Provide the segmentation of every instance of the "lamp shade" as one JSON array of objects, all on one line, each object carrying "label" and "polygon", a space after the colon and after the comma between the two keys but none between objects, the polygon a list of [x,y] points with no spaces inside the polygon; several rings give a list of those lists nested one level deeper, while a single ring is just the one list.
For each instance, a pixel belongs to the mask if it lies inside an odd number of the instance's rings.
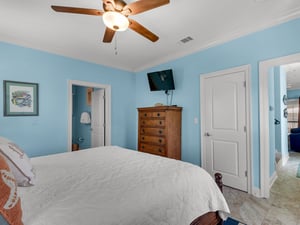
[{"label": "lamp shade", "polygon": [[103,15],[103,20],[105,25],[109,28],[116,31],[124,31],[128,28],[129,24],[129,22],[128,18],[120,13],[116,12],[108,11],[110,12],[105,12]]},{"label": "lamp shade", "polygon": [[80,119],[80,123],[85,124],[90,124],[91,122],[90,114],[87,112],[82,112],[81,115]]}]

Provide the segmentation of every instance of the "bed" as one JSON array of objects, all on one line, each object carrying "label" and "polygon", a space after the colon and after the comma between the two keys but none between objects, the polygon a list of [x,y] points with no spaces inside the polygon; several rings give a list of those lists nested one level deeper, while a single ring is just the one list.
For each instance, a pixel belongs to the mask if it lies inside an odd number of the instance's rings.
[{"label": "bed", "polygon": [[31,162],[35,170],[36,178],[35,185],[27,187],[18,187],[22,208],[24,225],[138,225],[163,225],[216,224],[222,219],[226,219],[229,210],[226,202],[219,188],[209,174],[201,168],[192,164],[126,149],[116,146],[108,146],[78,151],[31,158]]}]

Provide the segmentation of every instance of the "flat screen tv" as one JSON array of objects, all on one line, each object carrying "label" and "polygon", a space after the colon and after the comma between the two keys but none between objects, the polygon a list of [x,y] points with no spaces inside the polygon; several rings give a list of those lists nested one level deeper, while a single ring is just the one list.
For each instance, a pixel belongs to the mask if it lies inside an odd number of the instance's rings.
[{"label": "flat screen tv", "polygon": [[159,71],[155,72],[151,72],[147,74],[150,88],[151,91],[163,91],[174,90],[175,88],[172,69],[168,69],[168,70]]}]

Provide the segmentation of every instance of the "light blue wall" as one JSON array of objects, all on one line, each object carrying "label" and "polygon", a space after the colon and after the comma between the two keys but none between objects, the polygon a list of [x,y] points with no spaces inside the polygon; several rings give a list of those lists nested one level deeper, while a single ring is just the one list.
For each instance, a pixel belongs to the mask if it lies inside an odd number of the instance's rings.
[{"label": "light blue wall", "polygon": [[287,91],[287,95],[288,99],[298,99],[300,96],[300,90],[298,89],[296,90],[289,90]]},{"label": "light blue wall", "polygon": [[274,173],[276,169],[275,164],[275,158],[276,150],[281,153],[282,156],[288,156],[288,142],[287,118],[284,117],[284,109],[288,106],[283,103],[283,96],[287,94],[287,90],[286,75],[284,68],[280,66],[278,67],[272,68],[274,72],[273,74],[274,80],[274,85],[273,83],[274,89],[274,102],[275,108],[274,115],[276,119],[280,121],[280,124],[273,126],[275,133],[273,140],[272,141],[270,137],[270,146],[274,147],[274,149],[270,147],[270,177]]},{"label": "light blue wall", "polygon": [[276,125],[275,128],[275,147],[278,152],[281,152],[281,132],[282,120],[281,122],[283,106],[282,97],[283,99],[281,88],[282,88],[281,81],[282,77],[280,77],[280,67],[276,67],[274,68],[275,94],[274,92],[275,98],[275,117],[279,122],[280,120],[280,124]]},{"label": "light blue wall", "polygon": [[288,127],[287,118],[284,117],[284,109],[288,108],[286,107],[288,106],[284,104],[282,100],[284,95],[287,95],[287,89],[286,74],[285,69],[281,66],[280,65],[279,72],[281,74],[277,75],[279,76],[280,84],[280,91],[279,89],[281,96],[281,127],[280,125],[281,131],[281,136],[280,138],[281,142],[281,146],[280,150],[283,157],[287,157],[288,155]]},{"label": "light blue wall", "polygon": [[[58,152],[65,152],[67,145],[67,80],[72,79],[112,85],[112,144],[132,148],[136,147],[137,114],[136,107],[150,106],[157,102],[165,103],[165,94],[161,92],[150,92],[146,75],[147,72],[173,68],[176,89],[174,92],[173,103],[183,107],[182,134],[182,159],[200,166],[200,125],[206,118],[200,118],[200,75],[203,74],[247,64],[251,65],[251,92],[252,118],[251,122],[252,128],[252,147],[254,186],[259,187],[259,107],[258,66],[260,61],[292,54],[300,52],[300,18],[287,23],[234,40],[167,63],[159,65],[136,74],[106,67],[12,45],[0,43],[0,79],[5,80],[13,80],[40,83],[40,117],[6,117],[0,116],[0,135],[14,140],[27,151],[30,156],[41,155]],[[200,124],[194,124],[195,117],[200,119]],[[0,107],[3,106],[3,98],[0,98]],[[1,85],[0,93],[3,92]]]},{"label": "light blue wall", "polygon": [[287,89],[286,76],[285,70],[281,67],[275,67],[275,80],[276,92],[275,92],[277,100],[276,114],[276,118],[281,121],[280,122],[280,126],[276,126],[276,149],[283,155],[281,156],[286,156],[288,153],[288,142],[287,133],[288,131],[287,118],[284,117],[284,109],[288,107],[283,102],[283,96],[288,94],[287,93]]},{"label": "light blue wall", "polygon": [[[39,83],[39,116],[15,117],[3,117],[2,112],[0,115],[0,136],[4,136],[14,141],[22,147],[29,156],[34,156],[65,152],[67,149],[68,99],[67,94],[68,80],[79,80],[100,83],[100,84],[111,85],[112,104],[111,109],[112,115],[111,119],[112,123],[112,144],[131,148],[135,148],[136,144],[136,126],[135,93],[135,75],[132,73],[85,62],[43,52],[26,48],[16,46],[0,42],[0,80],[11,80]],[[0,111],[3,112],[3,96],[0,99]],[[0,93],[3,94],[3,85],[0,85]]]},{"label": "light blue wall", "polygon": [[[251,64],[251,75],[252,121],[252,149],[253,165],[254,185],[259,188],[259,156],[260,152],[259,147],[259,105],[258,66],[260,61],[292,54],[300,53],[300,20],[299,19],[273,27],[226,43],[179,59],[150,68],[137,74],[137,107],[153,105],[157,102],[165,103],[165,96],[163,92],[150,92],[147,81],[146,73],[155,70],[161,70],[169,68],[173,68],[176,89],[174,93],[173,103],[183,107],[182,130],[182,159],[193,163],[199,165],[201,161],[200,154],[200,125],[205,119],[200,117],[200,75],[203,74],[247,64]],[[200,118],[199,124],[193,124],[194,117]]]},{"label": "light blue wall", "polygon": [[269,83],[268,86],[269,84],[268,92],[269,90],[268,96],[269,94],[269,158],[269,167],[270,177],[275,171],[275,126],[274,122],[275,116],[275,91],[274,70],[272,67],[269,72],[269,80],[268,78]]},{"label": "light blue wall", "polygon": [[75,102],[75,108],[74,106],[73,111],[74,120],[73,122],[74,130],[72,138],[73,142],[79,144],[80,149],[84,149],[92,147],[91,146],[91,124],[84,124],[80,123],[81,114],[84,112],[88,112],[91,116],[91,106],[87,104],[86,99],[87,87],[77,86],[76,85],[75,90],[74,100],[73,105]]}]

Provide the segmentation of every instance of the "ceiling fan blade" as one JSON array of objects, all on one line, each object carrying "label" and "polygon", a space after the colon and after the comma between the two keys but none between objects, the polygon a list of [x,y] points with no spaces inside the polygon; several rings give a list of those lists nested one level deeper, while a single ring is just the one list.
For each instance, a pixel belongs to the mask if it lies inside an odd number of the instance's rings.
[{"label": "ceiling fan blade", "polygon": [[130,23],[129,26],[130,30],[131,29],[148,39],[153,42],[156,42],[159,38],[159,37],[140,24],[134,20],[129,18],[128,19]]},{"label": "ceiling fan blade", "polygon": [[137,1],[130,3],[123,8],[123,13],[124,11],[126,15],[133,15],[147,11],[164,5],[169,3],[171,1],[167,0],[140,0],[138,1]]},{"label": "ceiling fan blade", "polygon": [[54,11],[58,12],[69,13],[82,14],[91,15],[102,16],[104,12],[96,9],[80,8],[74,7],[58,6],[52,5],[51,7]]},{"label": "ceiling fan blade", "polygon": [[112,40],[114,36],[115,32],[115,31],[110,29],[107,27],[105,31],[104,37],[103,38],[103,42],[106,43],[110,43]]}]

